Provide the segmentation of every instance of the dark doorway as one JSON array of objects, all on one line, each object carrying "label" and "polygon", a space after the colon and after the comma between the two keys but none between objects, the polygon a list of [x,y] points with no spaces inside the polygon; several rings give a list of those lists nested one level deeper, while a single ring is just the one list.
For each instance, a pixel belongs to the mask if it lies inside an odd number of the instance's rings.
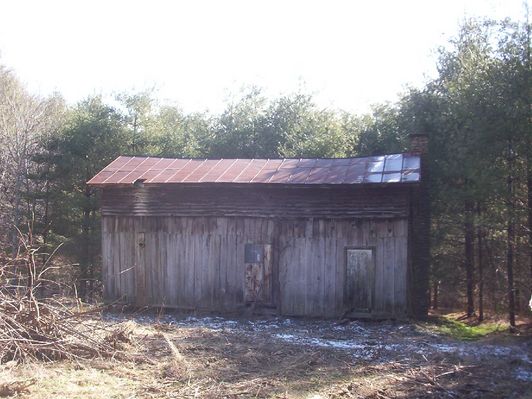
[{"label": "dark doorway", "polygon": [[346,281],[345,286],[344,301],[346,308],[349,313],[369,313],[372,309],[375,264],[374,249],[370,248],[346,248]]}]

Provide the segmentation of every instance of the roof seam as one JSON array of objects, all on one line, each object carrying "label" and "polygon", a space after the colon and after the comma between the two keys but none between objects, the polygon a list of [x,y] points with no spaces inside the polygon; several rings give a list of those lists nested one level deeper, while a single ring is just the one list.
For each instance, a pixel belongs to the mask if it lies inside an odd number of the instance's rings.
[{"label": "roof seam", "polygon": [[[104,184],[105,184],[105,182],[115,175],[117,173],[121,170],[119,169],[112,174],[106,179],[101,183]],[[130,157],[130,159],[121,167],[124,167],[128,165],[135,157]]]},{"label": "roof seam", "polygon": [[165,182],[166,183],[172,179],[174,177],[189,164],[192,160],[193,159],[189,159],[182,168],[176,170],[176,172],[166,179]]},{"label": "roof seam", "polygon": [[187,175],[181,180],[181,182],[185,182],[188,177],[190,176],[197,170],[205,163],[207,162],[207,159],[204,159],[203,161],[199,163],[199,165],[195,168]]},{"label": "roof seam", "polygon": [[190,184],[225,183],[305,185],[312,184],[378,184],[419,182],[421,178],[418,168],[411,168],[419,164],[419,155],[403,153],[390,155],[335,159],[307,158],[285,158],[281,159],[261,158],[244,159],[240,158],[232,159],[223,158],[211,159],[141,157],[119,156],[86,183],[95,186],[126,185],[136,178],[146,180],[147,184],[185,183]]},{"label": "roof seam", "polygon": [[270,159],[268,158],[264,164],[260,169],[253,177],[250,181],[251,184],[255,178],[256,177],[262,172],[268,163]]},{"label": "roof seam", "polygon": [[228,170],[232,168],[238,160],[238,158],[236,159],[234,159],[232,163],[217,177],[214,182],[218,182],[218,180],[224,176],[228,171]]},{"label": "roof seam", "polygon": [[117,184],[119,184],[121,183],[134,172],[145,162],[149,159],[151,158],[149,157],[147,157],[142,161],[129,173],[117,182]]},{"label": "roof seam", "polygon": [[[216,166],[221,163],[223,159],[220,159],[217,163],[204,173],[204,174],[198,181],[198,182],[202,182],[203,178],[205,178],[207,174],[213,170]],[[204,161],[207,162],[207,161],[208,160]]]},{"label": "roof seam", "polygon": [[254,160],[254,158],[252,158],[240,173],[234,178],[233,178],[232,182],[235,182],[247,169],[253,162]]},{"label": "roof seam", "polygon": [[277,168],[275,171],[275,173],[271,174],[273,175],[269,177],[266,183],[270,183],[271,180],[279,170],[282,166],[286,160],[287,159],[283,159],[281,163]]}]

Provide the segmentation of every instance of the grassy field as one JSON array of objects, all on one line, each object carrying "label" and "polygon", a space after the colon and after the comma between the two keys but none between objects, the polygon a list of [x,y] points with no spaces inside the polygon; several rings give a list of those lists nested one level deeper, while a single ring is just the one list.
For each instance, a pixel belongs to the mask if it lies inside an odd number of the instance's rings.
[{"label": "grassy field", "polygon": [[94,318],[93,323],[115,324],[119,332],[113,343],[123,355],[119,361],[113,358],[43,363],[7,364],[0,366],[0,397],[36,398],[307,398],[526,398],[532,391],[532,343],[529,336],[518,336],[505,333],[501,324],[493,322],[474,327],[450,317],[437,317],[426,323],[411,323],[302,320],[278,318],[259,318],[249,319],[163,315],[123,315],[108,313]]}]

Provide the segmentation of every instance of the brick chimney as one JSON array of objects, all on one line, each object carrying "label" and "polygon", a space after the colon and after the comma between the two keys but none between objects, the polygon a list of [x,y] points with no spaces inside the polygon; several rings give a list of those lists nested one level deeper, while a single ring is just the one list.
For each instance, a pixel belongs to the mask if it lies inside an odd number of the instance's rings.
[{"label": "brick chimney", "polygon": [[429,184],[429,173],[427,161],[428,148],[429,140],[427,134],[409,134],[410,144],[410,154],[420,155],[420,164],[421,180],[418,186],[414,187],[410,198],[411,204],[409,220],[410,229],[409,234],[411,253],[410,254],[410,271],[408,279],[409,289],[409,311],[412,317],[423,319],[427,316],[430,303],[429,296],[429,274],[431,258],[430,246],[431,218]]},{"label": "brick chimney", "polygon": [[428,135],[421,133],[418,133],[409,135],[410,143],[410,152],[414,154],[422,155],[426,155],[428,151]]}]

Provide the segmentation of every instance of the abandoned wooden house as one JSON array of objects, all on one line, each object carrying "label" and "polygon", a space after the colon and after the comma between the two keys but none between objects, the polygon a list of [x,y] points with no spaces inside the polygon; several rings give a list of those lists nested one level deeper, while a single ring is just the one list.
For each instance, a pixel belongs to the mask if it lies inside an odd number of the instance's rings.
[{"label": "abandoned wooden house", "polygon": [[428,252],[428,212],[422,165],[425,136],[415,135],[412,153],[342,159],[177,159],[120,156],[87,183],[102,189],[102,270],[105,299],[141,306],[162,306],[172,308],[229,312],[250,309],[285,315],[328,317],[392,317],[421,316],[426,312]]}]

